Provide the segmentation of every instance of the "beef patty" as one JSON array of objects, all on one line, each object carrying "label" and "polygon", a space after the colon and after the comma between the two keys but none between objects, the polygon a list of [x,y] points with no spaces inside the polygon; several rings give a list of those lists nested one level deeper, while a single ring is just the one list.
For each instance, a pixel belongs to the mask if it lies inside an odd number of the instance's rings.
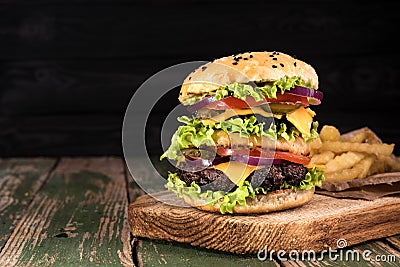
[{"label": "beef patty", "polygon": [[[269,192],[279,190],[284,183],[297,187],[304,178],[308,171],[303,165],[288,162],[281,164],[275,164],[268,168],[263,168],[253,172],[247,179],[251,182],[254,188],[261,187]],[[212,168],[208,168],[200,171],[192,172],[178,169],[177,173],[181,180],[185,182],[187,186],[190,186],[193,181],[200,186],[202,186],[202,190],[208,190],[217,191],[219,190],[227,192],[236,190],[236,186],[222,171]]]}]

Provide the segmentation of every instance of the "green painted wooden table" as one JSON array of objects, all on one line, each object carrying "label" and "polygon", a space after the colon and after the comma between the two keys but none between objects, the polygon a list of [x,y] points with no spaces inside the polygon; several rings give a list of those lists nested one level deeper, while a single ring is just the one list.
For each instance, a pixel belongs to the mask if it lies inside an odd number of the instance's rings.
[{"label": "green painted wooden table", "polygon": [[[400,235],[377,240],[346,248],[333,255],[317,255],[317,260],[307,260],[297,261],[275,256],[262,262],[256,255],[237,255],[202,249],[182,244],[159,241],[136,239],[131,235],[127,218],[127,208],[129,203],[142,194],[141,190],[132,182],[122,159],[115,157],[100,157],[96,158],[22,158],[0,159],[0,266],[214,266],[400,266]],[[346,261],[346,255],[348,251],[362,253],[368,251],[370,261],[348,255]]]}]

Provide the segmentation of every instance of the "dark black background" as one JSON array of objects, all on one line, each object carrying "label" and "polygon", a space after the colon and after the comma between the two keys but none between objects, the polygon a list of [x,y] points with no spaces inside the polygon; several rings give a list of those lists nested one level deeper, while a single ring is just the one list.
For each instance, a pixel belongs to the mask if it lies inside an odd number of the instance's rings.
[{"label": "dark black background", "polygon": [[[136,88],[154,73],[174,64],[196,60],[208,60],[243,51],[279,51],[294,55],[310,64],[316,69],[320,79],[320,88],[325,94],[323,104],[315,108],[319,123],[336,125],[342,132],[369,125],[386,143],[397,143],[396,154],[400,151],[399,103],[400,93],[397,82],[400,71],[400,54],[396,37],[400,20],[398,12],[400,6],[399,2],[388,3],[377,1],[371,3],[348,1],[278,1],[262,3],[255,1],[199,1],[187,0],[163,1],[59,0],[3,1],[0,5],[0,156],[121,155],[121,130],[124,112]],[[154,137],[158,126],[153,126]]]}]

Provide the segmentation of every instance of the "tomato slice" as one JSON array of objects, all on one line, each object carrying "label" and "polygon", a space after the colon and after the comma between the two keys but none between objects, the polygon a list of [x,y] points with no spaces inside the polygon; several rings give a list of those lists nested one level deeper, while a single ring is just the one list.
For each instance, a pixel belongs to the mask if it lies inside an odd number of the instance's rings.
[{"label": "tomato slice", "polygon": [[217,148],[217,149],[216,153],[221,156],[231,156],[235,154],[250,155],[248,156],[259,157],[264,157],[269,158],[280,159],[288,161],[299,164],[306,165],[310,162],[310,158],[306,156],[301,155],[297,155],[290,152],[276,151],[261,152],[260,150],[256,150],[252,149],[251,150],[245,149],[239,149],[221,148]]},{"label": "tomato slice", "polygon": [[275,155],[274,158],[279,159],[287,160],[288,161],[299,164],[306,165],[310,162],[310,158],[306,156],[301,155],[297,155],[289,152],[275,151]]},{"label": "tomato slice", "polygon": [[305,106],[309,106],[309,102],[307,97],[303,96],[300,96],[289,93],[282,94],[278,93],[280,94],[277,94],[277,98],[266,98],[266,101],[269,103],[276,103],[280,102],[287,103],[287,102],[292,103],[301,103]]},{"label": "tomato slice", "polygon": [[244,109],[249,108],[252,106],[258,106],[266,103],[266,101],[264,100],[258,102],[257,103],[253,97],[246,97],[246,101],[236,98],[232,96],[229,96],[219,100],[207,105],[206,108],[217,110],[223,110],[231,108]]},{"label": "tomato slice", "polygon": [[288,161],[299,164],[306,165],[310,162],[310,158],[306,156],[294,154],[295,153],[279,151],[262,152],[258,150],[252,150],[254,151],[250,153],[250,156],[268,157],[272,157],[275,159],[279,159]]},{"label": "tomato slice", "polygon": [[305,106],[309,106],[309,102],[307,97],[301,96],[296,95],[288,93],[282,94],[278,93],[276,98],[266,98],[260,101],[256,101],[253,97],[249,96],[246,97],[246,101],[230,96],[224,98],[220,100],[214,102],[207,105],[206,108],[217,110],[224,110],[230,108],[244,109],[258,106],[262,105],[266,103],[300,103]]}]

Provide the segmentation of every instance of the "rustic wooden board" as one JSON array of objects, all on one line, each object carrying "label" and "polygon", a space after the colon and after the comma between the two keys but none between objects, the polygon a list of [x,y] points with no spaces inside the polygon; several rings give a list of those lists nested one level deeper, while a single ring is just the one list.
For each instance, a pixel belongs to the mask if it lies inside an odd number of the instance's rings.
[{"label": "rustic wooden board", "polygon": [[32,200],[34,196],[45,182],[51,170],[54,166],[56,162],[56,159],[44,158],[26,159],[28,158],[12,158],[8,159],[0,159],[0,233],[2,233],[0,237],[0,249],[2,248],[14,228],[26,209],[28,205]]},{"label": "rustic wooden board", "polygon": [[124,167],[120,158],[106,157],[104,158],[66,158],[62,159],[49,179],[33,200],[9,237],[0,254],[0,262],[2,266],[33,266],[54,265],[65,266],[118,265],[133,266],[130,241],[129,226],[127,220],[127,209],[128,205],[127,186],[124,171]]},{"label": "rustic wooden board", "polygon": [[[241,254],[247,253],[255,254],[266,246],[272,250],[313,250],[317,252],[329,247],[333,249],[337,248],[337,240],[344,238],[349,246],[369,240],[400,234],[400,197],[384,197],[373,201],[344,199],[338,199],[321,195],[316,195],[311,202],[304,206],[295,209],[263,215],[244,216],[224,215],[205,212],[189,207],[169,206],[146,195],[139,198],[129,206],[129,222],[134,236],[186,243],[196,246]],[[166,192],[159,197],[174,197]]]}]

